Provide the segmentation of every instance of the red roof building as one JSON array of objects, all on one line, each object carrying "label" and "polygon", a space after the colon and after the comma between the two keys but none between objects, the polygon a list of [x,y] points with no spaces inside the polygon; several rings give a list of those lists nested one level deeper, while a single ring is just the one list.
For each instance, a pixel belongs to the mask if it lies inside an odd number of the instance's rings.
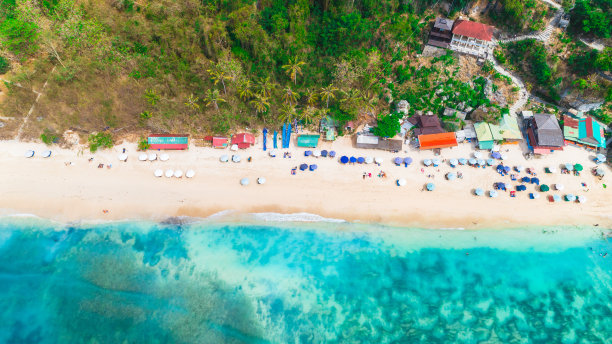
[{"label": "red roof building", "polygon": [[253,145],[254,145],[255,141],[255,139],[253,135],[248,133],[241,133],[233,136],[231,142],[232,145],[236,144],[240,149],[243,149],[248,148]]},{"label": "red roof building", "polygon": [[452,31],[453,37],[450,45],[450,49],[463,53],[474,55],[478,57],[485,58],[491,53],[493,45],[493,27],[485,24],[466,20],[455,20]]},{"label": "red roof building", "polygon": [[453,27],[452,32],[455,35],[459,35],[474,38],[480,40],[487,41],[491,41],[493,36],[493,27],[488,25],[476,22],[465,20],[456,20]]},{"label": "red roof building", "polygon": [[454,132],[445,132],[447,133],[427,134],[419,135],[418,138],[421,151],[422,150],[427,149],[446,148],[451,147],[458,146],[456,136]]},{"label": "red roof building", "polygon": [[206,136],[204,140],[209,141],[212,143],[212,147],[215,148],[227,148],[229,141],[229,139],[225,137],[211,136]]}]

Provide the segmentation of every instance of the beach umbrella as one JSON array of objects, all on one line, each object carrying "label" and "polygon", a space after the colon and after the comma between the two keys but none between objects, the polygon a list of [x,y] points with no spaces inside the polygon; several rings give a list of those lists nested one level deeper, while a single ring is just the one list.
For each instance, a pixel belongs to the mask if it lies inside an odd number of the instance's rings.
[{"label": "beach umbrella", "polygon": [[562,184],[557,184],[559,183],[555,184],[555,189],[558,190],[562,190],[564,189],[564,185]]},{"label": "beach umbrella", "polygon": [[424,158],[423,163],[426,166],[430,166],[432,163],[433,162],[429,159],[425,159]]},{"label": "beach umbrella", "polygon": [[384,159],[380,157],[376,157],[375,160],[376,163],[378,164],[382,164],[384,160]]},{"label": "beach umbrella", "polygon": [[570,171],[571,171],[575,168],[574,167],[572,164],[568,163],[566,163],[565,166],[566,169]]},{"label": "beach umbrella", "polygon": [[504,165],[502,164],[498,164],[500,165],[497,165],[496,169],[499,171],[504,171]]},{"label": "beach umbrella", "polygon": [[451,172],[449,172],[448,174],[447,172],[446,178],[449,180],[455,180],[457,176],[455,173]]},{"label": "beach umbrella", "polygon": [[437,167],[438,166],[440,165],[441,161],[439,159],[435,158],[436,159],[432,159],[432,162],[433,166]]},{"label": "beach umbrella", "polygon": [[315,164],[313,164],[309,166],[309,170],[312,171],[316,170],[318,166]]},{"label": "beach umbrella", "polygon": [[148,157],[146,153],[143,153],[139,155],[138,160],[141,161],[146,161]]},{"label": "beach umbrella", "polygon": [[43,158],[49,158],[51,156],[52,152],[49,150],[47,150],[42,153]]},{"label": "beach umbrella", "polygon": [[432,183],[428,183],[426,186],[427,190],[429,191],[433,191],[435,189],[435,185]]},{"label": "beach umbrella", "polygon": [[340,162],[343,164],[345,164],[349,162],[349,158],[347,156],[343,156],[340,158]]},{"label": "beach umbrella", "polygon": [[321,155],[321,151],[319,150],[314,150],[313,152],[313,156],[316,157],[320,157]]},{"label": "beach umbrella", "polygon": [[571,202],[575,201],[576,197],[572,194],[568,194],[566,195],[565,196],[565,200]]},{"label": "beach umbrella", "polygon": [[528,183],[532,180],[528,177],[522,177],[521,180],[521,182],[526,183]]},{"label": "beach umbrella", "polygon": [[596,172],[596,175],[600,176],[604,176],[605,174],[605,172],[603,168],[597,168],[595,172]]},{"label": "beach umbrella", "polygon": [[492,158],[497,159],[501,159],[501,154],[498,152],[493,152],[491,155]]},{"label": "beach umbrella", "polygon": [[486,164],[485,160],[479,159],[477,162],[478,165],[483,166]]},{"label": "beach umbrella", "polygon": [[520,173],[521,172],[525,169],[524,168],[522,165],[519,165],[515,167],[516,171]]},{"label": "beach umbrella", "polygon": [[583,166],[580,164],[575,164],[574,166],[574,170],[579,172],[583,170]]},{"label": "beach umbrella", "polygon": [[162,177],[163,175],[164,174],[162,169],[156,169],[154,173],[155,177]]},{"label": "beach umbrella", "polygon": [[511,167],[509,166],[504,166],[504,170],[507,174],[508,173],[511,171]]},{"label": "beach umbrella", "polygon": [[489,196],[492,198],[494,198],[498,196],[498,192],[494,190],[490,190],[489,192]]},{"label": "beach umbrella", "polygon": [[530,194],[530,198],[532,199],[536,199],[540,197],[539,193],[535,192],[531,193]]},{"label": "beach umbrella", "polygon": [[268,132],[267,128],[264,128],[262,132],[263,136],[263,151],[266,151],[267,149],[267,136]]},{"label": "beach umbrella", "polygon": [[370,164],[374,162],[374,159],[371,157],[366,157],[365,159],[365,163],[368,164]]},{"label": "beach umbrella", "polygon": [[486,164],[490,166],[494,165],[494,160],[492,159],[487,159],[486,163],[488,163]]},{"label": "beach umbrella", "polygon": [[265,184],[266,180],[264,177],[260,177],[257,179],[257,183],[260,184]]},{"label": "beach umbrella", "polygon": [[307,169],[308,169],[308,165],[306,164],[301,164],[299,167],[300,170],[303,171]]},{"label": "beach umbrella", "polygon": [[327,157],[328,155],[328,151],[326,150],[322,150],[321,152],[321,156],[323,157]]},{"label": "beach umbrella", "polygon": [[527,189],[525,185],[517,185],[516,188],[517,191],[526,191],[526,189]]},{"label": "beach umbrella", "polygon": [[356,163],[357,161],[357,159],[353,156],[352,155],[349,159],[349,162],[352,163]]},{"label": "beach umbrella", "polygon": [[398,186],[405,186],[406,184],[406,180],[404,179],[398,179],[396,182]]},{"label": "beach umbrella", "polygon": [[174,173],[174,176],[177,178],[181,178],[183,175],[183,171],[179,169],[180,170],[176,170]]},{"label": "beach umbrella", "polygon": [[230,150],[233,151],[237,151],[239,148],[237,144],[233,144],[232,146],[231,144]]},{"label": "beach umbrella", "polygon": [[336,156],[336,152],[332,150],[332,151],[329,152],[329,157],[334,158]]},{"label": "beach umbrella", "polygon": [[458,159],[459,164],[464,165],[468,163],[468,160],[464,158],[459,158],[461,159]]},{"label": "beach umbrella", "polygon": [[535,178],[531,178],[531,180],[530,180],[532,184],[540,185],[538,184],[540,183],[539,179],[534,177]]},{"label": "beach umbrella", "polygon": [[170,169],[168,169],[167,171],[166,169],[165,176],[168,178],[172,177],[174,174],[174,170]]},{"label": "beach umbrella", "polygon": [[223,162],[228,162],[229,160],[229,156],[227,155],[223,155],[220,157],[220,161]]},{"label": "beach umbrella", "polygon": [[165,153],[160,155],[160,159],[161,161],[165,161],[169,160],[169,155]]},{"label": "beach umbrella", "polygon": [[413,159],[409,157],[405,157],[403,160],[403,163],[406,164],[410,165],[413,161]]},{"label": "beach umbrella", "polygon": [[479,196],[483,196],[484,194],[484,190],[481,188],[476,188],[474,192],[475,194],[475,195]]},{"label": "beach umbrella", "polygon": [[128,157],[128,155],[124,153],[118,155],[118,159],[121,161],[126,161]]},{"label": "beach umbrella", "polygon": [[237,163],[241,161],[241,156],[239,155],[233,155],[232,157],[232,161],[235,163]]},{"label": "beach umbrella", "polygon": [[308,150],[307,149],[304,153],[304,157],[305,156],[307,157],[312,155],[312,151]]},{"label": "beach umbrella", "polygon": [[276,157],[277,153],[278,152],[274,149],[270,150],[269,153],[270,157]]},{"label": "beach umbrella", "polygon": [[478,159],[482,159],[483,155],[481,152],[474,152],[473,154],[474,158]]},{"label": "beach umbrella", "polygon": [[193,178],[195,175],[195,171],[191,169],[189,169],[185,174],[186,177],[189,178]]},{"label": "beach umbrella", "polygon": [[393,160],[396,165],[400,165],[402,163],[403,159],[399,157],[395,157],[397,158],[393,158],[395,159]]},{"label": "beach umbrella", "polygon": [[459,162],[458,161],[457,159],[450,159],[449,162],[449,164],[453,167],[457,166]]},{"label": "beach umbrella", "polygon": [[361,157],[359,157],[358,156],[357,161],[359,164],[363,164],[365,162],[365,158]]},{"label": "beach umbrella", "polygon": [[602,154],[597,154],[596,159],[596,160],[598,163],[602,163],[606,161],[606,156]]},{"label": "beach umbrella", "polygon": [[544,184],[540,185],[540,191],[543,192],[548,192],[550,189],[548,185]]},{"label": "beach umbrella", "polygon": [[156,153],[152,153],[148,155],[148,159],[149,161],[153,161],[157,159],[157,155]]},{"label": "beach umbrella", "polygon": [[559,202],[561,201],[561,197],[560,196],[555,194],[555,195],[552,196],[554,202]]},{"label": "beach umbrella", "polygon": [[550,173],[556,173],[557,171],[558,170],[554,167],[546,167],[545,170],[545,172]]},{"label": "beach umbrella", "polygon": [[245,186],[249,185],[249,181],[250,182],[248,178],[243,178],[240,180],[240,184],[243,186]]},{"label": "beach umbrella", "polygon": [[506,154],[501,154],[501,160],[506,160],[508,157]]},{"label": "beach umbrella", "polygon": [[470,158],[468,161],[470,165],[475,165],[477,164],[477,160],[473,158]]},{"label": "beach umbrella", "polygon": [[585,196],[581,195],[577,197],[578,202],[580,203],[584,203],[588,200],[587,199]]},{"label": "beach umbrella", "polygon": [[28,150],[27,152],[26,150],[25,156],[26,158],[30,158],[34,156],[35,154],[36,153],[32,150]]}]

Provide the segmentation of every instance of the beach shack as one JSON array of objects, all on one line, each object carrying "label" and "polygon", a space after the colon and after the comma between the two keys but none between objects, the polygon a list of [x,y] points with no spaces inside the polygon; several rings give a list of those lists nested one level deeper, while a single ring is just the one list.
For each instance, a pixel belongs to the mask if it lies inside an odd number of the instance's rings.
[{"label": "beach shack", "polygon": [[321,135],[306,134],[304,135],[299,135],[297,138],[297,146],[300,147],[315,148],[317,147],[320,136]]},{"label": "beach shack", "polygon": [[451,147],[458,146],[457,140],[456,136],[454,132],[446,132],[448,133],[424,134],[418,136],[419,146],[421,150],[447,148]]},{"label": "beach shack", "polygon": [[565,140],[575,144],[589,148],[597,149],[606,147],[606,144],[604,136],[604,126],[595,120],[590,116],[578,116],[564,115],[563,119],[564,125],[563,131]]},{"label": "beach shack", "polygon": [[505,114],[500,121],[499,127],[499,133],[503,140],[504,140],[504,144],[516,144],[524,138],[518,124],[517,117]]},{"label": "beach shack", "polygon": [[330,116],[327,116],[320,120],[320,127],[319,132],[324,135],[324,139],[327,141],[333,141],[336,139],[336,135],[337,129],[340,125],[338,121],[334,119]]},{"label": "beach shack", "polygon": [[478,142],[479,148],[484,150],[488,150],[492,149],[496,142],[503,139],[500,133],[499,127],[493,124],[488,123],[484,122],[479,122],[474,124],[475,129]]},{"label": "beach shack", "polygon": [[534,114],[533,116],[526,119],[527,135],[529,146],[531,146],[535,154],[548,154],[556,150],[563,150],[565,143],[563,133],[555,116],[551,114]]},{"label": "beach shack", "polygon": [[356,135],[355,147],[362,149],[377,149],[396,152],[402,150],[402,140],[392,139],[382,139],[377,136],[367,133],[360,133]]},{"label": "beach shack", "polygon": [[239,149],[245,149],[250,147],[255,144],[255,139],[253,135],[249,133],[240,133],[235,135],[234,135],[231,140],[231,144],[233,145],[237,145]]},{"label": "beach shack", "polygon": [[189,143],[189,135],[169,134],[152,134],[147,137],[147,142],[149,146],[149,149],[158,150],[184,150],[188,149]]},{"label": "beach shack", "polygon": [[429,134],[443,133],[446,132],[442,127],[439,119],[437,115],[416,115],[409,118],[408,121],[416,127],[418,127],[414,130],[414,134],[417,136]]},{"label": "beach shack", "polygon": [[204,141],[208,141],[211,142],[213,148],[221,148],[219,149],[227,148],[229,143],[229,139],[225,137],[213,136],[206,136]]}]

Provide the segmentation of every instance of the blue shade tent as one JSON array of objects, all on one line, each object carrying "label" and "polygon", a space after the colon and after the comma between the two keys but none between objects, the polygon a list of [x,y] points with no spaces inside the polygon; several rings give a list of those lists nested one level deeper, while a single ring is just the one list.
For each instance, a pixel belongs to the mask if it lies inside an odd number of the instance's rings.
[{"label": "blue shade tent", "polygon": [[459,163],[457,159],[450,159],[449,162],[450,166],[454,167],[458,165],[458,163]]},{"label": "blue shade tent", "polygon": [[397,158],[393,158],[395,159],[393,160],[396,165],[400,165],[402,163],[403,159],[399,157],[395,157]]},{"label": "blue shade tent", "polygon": [[356,163],[357,161],[358,160],[354,157],[352,155],[349,159],[349,162],[352,163]]},{"label": "blue shade tent", "polygon": [[315,164],[313,164],[309,166],[310,171],[312,171],[316,170],[318,166]]},{"label": "blue shade tent", "polygon": [[428,183],[426,186],[427,190],[429,191],[433,191],[435,189],[435,185],[432,183]]},{"label": "blue shade tent", "polygon": [[279,148],[277,146],[278,137],[278,134],[276,130],[275,130],[273,134],[273,148],[275,149]]},{"label": "blue shade tent", "polygon": [[531,180],[530,180],[532,184],[540,185],[539,184],[540,182],[538,178],[531,178]]},{"label": "blue shade tent", "polygon": [[475,192],[475,195],[479,196],[483,196],[484,194],[484,190],[480,188],[476,188],[478,189],[475,189],[474,194]]},{"label": "blue shade tent", "polygon": [[403,159],[403,163],[408,165],[412,163],[413,161],[413,159],[409,157],[406,157]]},{"label": "blue shade tent", "polygon": [[473,158],[470,158],[468,161],[470,165],[474,165],[477,164],[477,160]]},{"label": "blue shade tent", "polygon": [[423,159],[423,164],[426,166],[430,166],[432,163],[433,162],[429,159],[425,159],[424,161]]},{"label": "blue shade tent", "polygon": [[347,156],[343,156],[340,158],[340,162],[343,164],[345,164],[349,162],[349,158]]},{"label": "blue shade tent", "polygon": [[441,161],[440,160],[436,158],[437,159],[432,159],[432,162],[433,166],[437,166],[436,167],[440,165]]},{"label": "blue shade tent", "polygon": [[565,163],[565,168],[570,171],[573,171],[574,169],[574,165],[569,163],[567,163],[566,165]]},{"label": "blue shade tent", "polygon": [[516,187],[516,191],[526,191],[527,189],[525,185],[517,185]]},{"label": "blue shade tent", "polygon": [[359,164],[363,164],[365,162],[365,158],[361,157],[359,157],[358,156],[357,161]]},{"label": "blue shade tent", "polygon": [[263,149],[265,152],[267,148],[266,143],[267,145],[267,135],[268,131],[267,128],[264,128],[263,131]]},{"label": "blue shade tent", "polygon": [[461,158],[458,160],[459,164],[463,165],[467,164],[468,160],[467,162],[467,159],[463,158]]},{"label": "blue shade tent", "polygon": [[451,172],[449,172],[448,174],[447,172],[446,178],[449,180],[455,180],[457,176],[455,173]]},{"label": "blue shade tent", "polygon": [[526,183],[532,182],[530,181],[532,180],[528,177],[523,177],[522,179],[521,177],[521,182]]},{"label": "blue shade tent", "polygon": [[492,159],[487,159],[486,163],[488,164],[486,165],[492,166],[494,164],[494,160]]},{"label": "blue shade tent", "polygon": [[303,171],[307,169],[308,169],[308,165],[306,164],[301,164],[299,168],[300,168],[301,171]]},{"label": "blue shade tent", "polygon": [[575,201],[577,197],[572,194],[568,194],[566,195],[565,196],[565,200],[571,202]]},{"label": "blue shade tent", "polygon": [[307,157],[312,155],[312,151],[308,150],[304,152],[304,155]]},{"label": "blue shade tent", "polygon": [[328,155],[328,151],[326,150],[322,150],[321,152],[321,156],[323,157],[327,157]]},{"label": "blue shade tent", "polygon": [[336,152],[332,150],[332,151],[329,152],[329,157],[333,158],[334,157],[336,156]]},{"label": "blue shade tent", "polygon": [[490,190],[489,192],[489,196],[492,198],[494,198],[498,196],[498,192],[494,190]]}]

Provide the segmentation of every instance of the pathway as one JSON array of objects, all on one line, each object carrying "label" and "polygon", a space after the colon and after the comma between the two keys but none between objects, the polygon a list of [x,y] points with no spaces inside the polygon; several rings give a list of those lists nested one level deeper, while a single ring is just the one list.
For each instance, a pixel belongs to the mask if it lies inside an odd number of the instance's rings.
[{"label": "pathway", "polygon": [[523,40],[532,39],[538,40],[546,43],[551,37],[556,25],[561,17],[564,13],[563,9],[559,8],[555,15],[549,22],[546,27],[543,31],[536,32],[529,34],[515,37],[506,39],[498,40],[497,43],[507,43],[519,41]]},{"label": "pathway", "polygon": [[604,50],[605,46],[603,44],[596,42],[592,42],[590,43],[581,38],[580,37],[580,41],[589,47],[598,51],[600,51]]},{"label": "pathway", "polygon": [[55,66],[51,71],[40,92],[33,90],[32,91],[37,94],[37,96],[28,113],[24,118],[23,122],[19,128],[16,137],[17,140],[20,140],[23,130],[28,122],[29,118],[33,112],[35,107],[48,83],[49,79],[55,70]]}]

